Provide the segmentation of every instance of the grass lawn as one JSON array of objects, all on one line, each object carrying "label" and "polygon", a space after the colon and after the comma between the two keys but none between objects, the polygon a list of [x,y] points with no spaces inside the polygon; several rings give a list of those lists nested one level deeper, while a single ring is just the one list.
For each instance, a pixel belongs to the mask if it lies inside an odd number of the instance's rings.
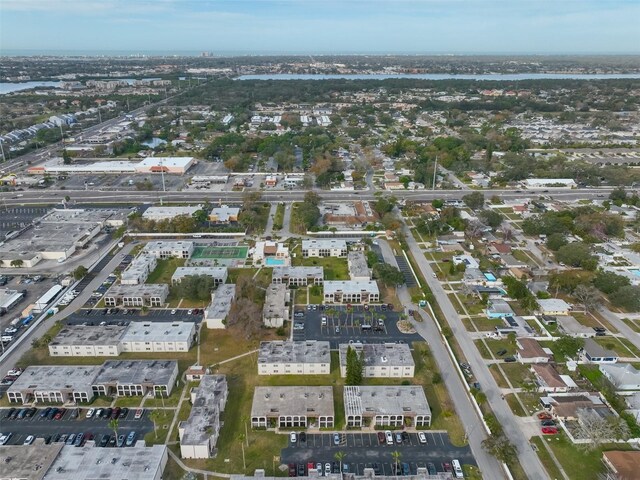
[{"label": "grass lawn", "polygon": [[492,359],[491,353],[487,347],[482,340],[475,340],[474,342],[481,355],[484,359]]},{"label": "grass lawn", "polygon": [[[157,412],[155,422],[156,429],[146,434],[144,438],[147,445],[158,444],[164,444],[165,441],[169,432],[169,429],[175,413],[174,410],[162,410],[160,409],[155,411]],[[151,411],[147,414],[151,415]]]},{"label": "grass lawn", "polygon": [[[515,337],[511,338],[497,339],[485,339],[486,344],[492,352],[496,358],[502,358],[515,355],[516,351],[516,346]],[[497,355],[497,352],[504,349],[508,351],[504,355],[500,356]]]},{"label": "grass lawn", "polygon": [[607,349],[611,350],[615,352],[622,357],[638,356],[640,352],[638,352],[637,348],[627,340],[614,337],[595,337],[594,339],[598,344]]},{"label": "grass lawn", "polygon": [[512,411],[515,415],[523,417],[528,415],[522,407],[518,401],[515,394],[505,394],[505,399]]},{"label": "grass lawn", "polygon": [[506,380],[498,368],[497,365],[493,364],[488,367],[491,373],[494,377],[499,388],[508,388],[508,385]]},{"label": "grass lawn", "polygon": [[158,259],[156,268],[148,276],[146,283],[153,284],[160,283],[171,284],[171,278],[175,271],[179,267],[184,266],[186,259],[170,258],[168,259]]},{"label": "grass lawn", "polygon": [[545,440],[540,437],[533,437],[530,442],[537,447],[537,454],[550,477],[554,479],[562,479],[563,477],[555,462],[545,447],[543,443]]},{"label": "grass lawn", "polygon": [[294,304],[299,305],[303,305],[307,304],[307,294],[308,290],[307,287],[299,287],[293,290],[294,294]]},{"label": "grass lawn", "polygon": [[523,251],[522,250],[514,249],[512,252],[513,257],[520,261],[524,262],[529,265],[536,265],[532,261],[530,257]]},{"label": "grass lawn", "polygon": [[285,205],[283,204],[278,204],[274,217],[273,226],[273,230],[281,230],[283,225],[285,210]]},{"label": "grass lawn", "polygon": [[623,318],[622,321],[634,331],[640,333],[640,328],[635,320],[632,320],[627,318]]},{"label": "grass lawn", "polygon": [[482,316],[478,317],[472,317],[471,319],[472,323],[476,326],[477,330],[482,331],[495,331],[496,327],[505,325],[503,321],[499,319],[492,319]]},{"label": "grass lawn", "polygon": [[346,258],[329,257],[317,258],[302,258],[301,256],[293,259],[293,265],[316,266],[322,266],[324,269],[325,280],[348,280],[349,278],[348,267]]},{"label": "grass lawn", "polygon": [[533,376],[526,365],[516,362],[511,363],[504,363],[500,365],[504,374],[508,379],[514,387],[520,387],[523,381],[528,378]]},{"label": "grass lawn", "polygon": [[117,397],[115,402],[115,406],[122,407],[134,408],[139,408],[140,405],[143,399],[142,397],[137,396],[135,397]]},{"label": "grass lawn", "polygon": [[[201,330],[201,353],[200,362],[202,365],[209,366],[215,365],[222,361],[236,356],[249,351],[257,349],[261,339],[251,340],[247,340],[238,334],[233,330],[218,330],[203,328]],[[248,356],[256,361],[255,356]]]},{"label": "grass lawn", "polygon": [[322,288],[321,286],[312,286],[310,287],[309,288],[309,304],[313,304],[318,305],[323,303],[323,299]]}]

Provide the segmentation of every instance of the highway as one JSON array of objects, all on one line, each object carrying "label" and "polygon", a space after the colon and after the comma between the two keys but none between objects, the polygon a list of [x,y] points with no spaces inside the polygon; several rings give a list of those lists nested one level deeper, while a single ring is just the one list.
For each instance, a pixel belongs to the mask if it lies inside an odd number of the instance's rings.
[{"label": "highway", "polygon": [[[505,400],[501,399],[500,391],[495,380],[475,345],[472,338],[443,288],[442,284],[435,278],[434,272],[405,223],[404,230],[406,241],[419,269],[437,301],[444,316],[468,362],[471,366],[477,380],[480,384],[490,406],[498,421],[502,426],[507,437],[518,448],[518,457],[522,467],[530,480],[548,480],[549,476],[538,457],[529,444],[529,440],[521,430],[513,413]],[[466,428],[471,428],[467,423]],[[473,434],[475,430],[470,436],[470,441]],[[490,476],[484,478],[495,478]]]},{"label": "highway", "polygon": [[[1,192],[0,199],[4,205],[58,204],[67,195],[76,203],[119,204],[157,203],[161,197],[164,202],[192,202],[208,200],[212,202],[222,201],[227,202],[241,202],[246,192],[229,191],[208,193],[197,191],[134,191],[64,190],[44,189],[46,190],[27,190],[20,192]],[[460,199],[469,192],[456,189],[454,190],[421,190],[388,192],[388,195],[407,201],[429,201],[435,199]],[[586,189],[559,190],[543,194],[559,200],[569,201],[607,197],[614,188],[584,188]],[[338,201],[377,200],[375,193],[371,191],[353,192],[336,192],[320,190],[314,190],[323,200]],[[544,193],[537,191],[517,191],[506,189],[486,189],[481,191],[487,199],[496,196],[506,199],[514,199],[535,198]],[[271,190],[261,192],[263,201],[302,201],[307,190],[287,191],[276,191]]]}]

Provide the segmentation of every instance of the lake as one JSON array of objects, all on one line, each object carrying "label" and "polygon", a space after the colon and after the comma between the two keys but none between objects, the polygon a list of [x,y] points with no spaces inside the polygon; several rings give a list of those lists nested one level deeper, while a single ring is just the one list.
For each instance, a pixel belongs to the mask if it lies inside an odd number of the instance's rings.
[{"label": "lake", "polygon": [[236,78],[240,80],[319,80],[332,79],[365,80],[408,79],[435,80],[473,80],[480,81],[484,80],[503,81],[537,80],[546,79],[563,80],[567,79],[574,80],[632,79],[640,79],[640,73],[600,74],[586,74],[523,73],[519,74],[260,74],[242,75]]}]

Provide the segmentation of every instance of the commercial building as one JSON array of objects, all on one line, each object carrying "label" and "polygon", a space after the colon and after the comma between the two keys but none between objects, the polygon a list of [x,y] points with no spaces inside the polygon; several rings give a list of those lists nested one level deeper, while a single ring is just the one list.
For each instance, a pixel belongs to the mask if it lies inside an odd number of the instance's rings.
[{"label": "commercial building", "polygon": [[44,476],[42,480],[89,480],[104,479],[161,480],[168,458],[167,446],[163,445],[144,446],[144,442],[138,443],[134,446],[115,450],[111,449],[96,448],[93,441],[89,441],[82,447],[75,447],[71,445],[63,446],[60,453]]},{"label": "commercial building", "polygon": [[324,281],[324,303],[374,303],[379,302],[380,296],[378,286],[375,281]]},{"label": "commercial building", "polygon": [[143,250],[143,251],[160,259],[177,258],[189,259],[194,251],[194,243],[189,241],[153,241],[147,243]]},{"label": "commercial building", "polygon": [[178,362],[173,360],[108,360],[98,368],[97,376],[93,381],[92,389],[96,395],[111,396],[141,396],[149,394],[166,396],[170,395],[178,375]]},{"label": "commercial building", "polygon": [[389,343],[379,344],[368,343],[364,344],[360,343],[355,343],[351,344],[339,344],[340,373],[342,377],[346,377],[347,373],[347,352],[349,348],[354,349],[358,356],[362,356],[364,362],[363,377],[396,378],[413,378],[415,371],[415,364],[409,346],[406,344]]},{"label": "commercial building", "polygon": [[276,266],[273,268],[272,279],[273,284],[284,284],[290,286],[322,285],[324,278],[324,271],[323,267],[307,266]]},{"label": "commercial building", "polygon": [[550,188],[554,187],[567,188],[573,188],[578,187],[576,183],[573,179],[567,178],[529,178],[523,181],[525,187],[530,188]]},{"label": "commercial building", "polygon": [[388,426],[399,427],[409,424],[414,427],[428,427],[431,423],[431,411],[422,387],[415,385],[408,386],[345,386],[343,395],[345,412],[348,427]]},{"label": "commercial building", "polygon": [[305,340],[307,341],[270,341],[261,342],[258,357],[258,375],[330,375],[330,345],[328,341]]},{"label": "commercial building", "polygon": [[302,240],[302,254],[304,258],[315,257],[347,257],[347,244],[345,240],[335,239],[311,239],[311,240]]},{"label": "commercial building", "polygon": [[226,224],[238,221],[238,217],[240,212],[240,208],[236,207],[230,207],[227,205],[222,205],[219,207],[214,207],[211,211],[209,215],[209,220],[212,222],[222,224]]},{"label": "commercial building", "polygon": [[157,257],[149,254],[142,253],[134,259],[126,269],[121,273],[120,283],[123,285],[132,285],[143,284],[147,279],[149,275],[157,266]]},{"label": "commercial building", "polygon": [[228,395],[226,376],[222,375],[205,375],[201,378],[199,386],[192,388],[190,394],[192,407],[188,419],[179,423],[178,428],[181,457],[202,459],[214,457],[216,452],[215,448],[220,431],[221,425],[220,417],[225,407]]},{"label": "commercial building", "polygon": [[172,276],[171,281],[172,284],[176,284],[181,282],[183,278],[190,276],[208,276],[212,278],[215,286],[225,283],[228,275],[227,267],[203,267],[195,266],[193,267],[178,267]]},{"label": "commercial building", "polygon": [[207,328],[212,329],[222,329],[226,328],[226,318],[235,299],[236,288],[236,284],[222,284],[212,294],[210,303],[205,310],[204,314],[204,318]]},{"label": "commercial building", "polygon": [[323,216],[323,223],[330,226],[351,228],[364,226],[368,223],[376,222],[379,218],[371,206],[369,202],[360,202],[347,202],[343,203],[323,202],[320,206],[321,212]]},{"label": "commercial building", "polygon": [[116,325],[99,325],[95,326],[85,325],[66,325],[59,332],[52,341],[48,345],[50,356],[89,356],[93,357],[102,356],[118,356],[122,351],[122,345],[121,340],[128,327]]},{"label": "commercial building", "polygon": [[24,293],[9,289],[0,289],[0,311],[5,312],[9,310],[15,305],[21,301],[24,296]]},{"label": "commercial building", "polygon": [[146,219],[155,221],[168,220],[180,216],[187,216],[191,217],[194,213],[202,209],[203,205],[196,205],[194,206],[161,206],[157,207],[153,206],[146,209],[142,216]]},{"label": "commercial building", "polygon": [[135,168],[136,173],[159,173],[183,175],[192,167],[195,162],[194,157],[147,157],[136,165]]},{"label": "commercial building", "polygon": [[602,373],[612,384],[616,390],[623,391],[627,391],[640,390],[640,371],[630,364],[599,364],[599,369]]},{"label": "commercial building", "polygon": [[89,402],[94,396],[92,385],[101,367],[96,365],[86,366],[67,366],[58,365],[54,366],[28,366],[7,391],[8,402],[17,403],[45,402],[50,403]]},{"label": "commercial building", "polygon": [[298,427],[333,428],[335,415],[334,413],[333,390],[331,386],[275,386],[271,387],[255,387],[251,413],[251,424],[253,428],[287,428]]},{"label": "commercial building", "polygon": [[351,280],[356,281],[369,281],[371,278],[371,271],[368,267],[367,261],[363,251],[352,251],[348,253],[347,259],[349,275]]},{"label": "commercial building", "polygon": [[165,284],[147,284],[127,285],[115,284],[104,294],[104,302],[106,307],[115,307],[119,306],[128,307],[160,307],[164,304],[169,293],[169,287]]},{"label": "commercial building", "polygon": [[288,302],[290,301],[290,292],[286,284],[272,284],[267,287],[263,309],[263,322],[265,326],[275,328],[282,327],[289,316]]},{"label": "commercial building", "polygon": [[175,322],[131,322],[122,336],[120,343],[122,352],[188,352],[194,343],[196,336],[196,324],[193,322],[187,322],[177,321]]},{"label": "commercial building", "polygon": [[0,448],[0,479],[5,480],[42,480],[49,469],[60,453],[64,446],[64,443],[60,442],[45,444],[41,439],[37,439],[32,445],[5,445]]}]

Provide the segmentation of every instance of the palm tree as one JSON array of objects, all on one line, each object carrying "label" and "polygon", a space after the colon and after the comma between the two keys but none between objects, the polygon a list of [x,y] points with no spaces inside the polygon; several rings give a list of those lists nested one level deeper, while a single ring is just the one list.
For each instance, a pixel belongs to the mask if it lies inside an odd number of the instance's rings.
[{"label": "palm tree", "polygon": [[340,463],[340,472],[342,475],[342,471],[343,461],[347,454],[346,453],[342,451],[339,451],[334,454],[334,458]]},{"label": "palm tree", "polygon": [[119,420],[114,418],[109,421],[108,426],[110,429],[114,431],[114,435],[117,441],[118,436]]},{"label": "palm tree", "polygon": [[402,454],[401,452],[396,450],[391,453],[391,455],[394,461],[395,465],[395,471],[397,474],[398,470],[398,463],[402,456]]},{"label": "palm tree", "polygon": [[245,434],[241,433],[238,437],[241,443],[242,455],[243,461],[243,465],[245,471],[246,469],[246,464],[244,446]]},{"label": "palm tree", "polygon": [[[160,415],[161,411],[157,409],[155,409],[150,412],[149,417],[152,421],[154,425],[154,431],[155,437],[157,440],[157,424],[161,419]],[[162,412],[163,414],[164,416],[164,412]]]}]

